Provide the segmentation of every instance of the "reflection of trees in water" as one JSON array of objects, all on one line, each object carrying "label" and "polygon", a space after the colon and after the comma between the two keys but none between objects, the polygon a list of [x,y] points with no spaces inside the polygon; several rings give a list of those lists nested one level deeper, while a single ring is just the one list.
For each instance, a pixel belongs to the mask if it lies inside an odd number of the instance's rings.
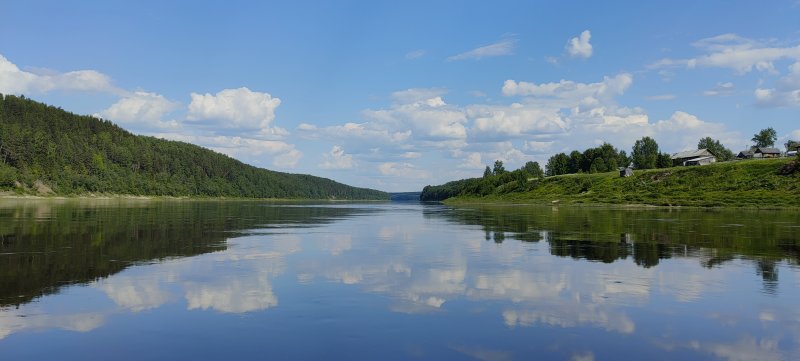
[{"label": "reflection of trees in water", "polygon": [[226,240],[232,233],[290,223],[294,225],[327,223],[339,218],[351,216],[359,210],[345,207],[268,207],[256,202],[159,202],[104,203],[29,201],[16,203],[6,202],[0,209],[0,307],[24,304],[40,296],[57,292],[65,285],[89,282],[112,275],[133,264],[177,257],[187,257],[226,249]]},{"label": "reflection of trees in water", "polygon": [[725,210],[672,210],[666,209],[644,210],[563,207],[559,208],[522,206],[488,206],[484,207],[446,209],[433,206],[423,212],[425,216],[431,218],[443,218],[454,223],[480,225],[486,234],[486,239],[500,244],[507,238],[528,242],[547,241],[552,255],[609,263],[630,258],[638,265],[645,268],[657,266],[661,260],[676,257],[697,258],[704,267],[713,268],[735,259],[751,260],[763,280],[765,293],[776,292],[778,277],[777,264],[782,261],[797,265],[800,258],[800,233],[794,227],[800,224],[800,212]]}]

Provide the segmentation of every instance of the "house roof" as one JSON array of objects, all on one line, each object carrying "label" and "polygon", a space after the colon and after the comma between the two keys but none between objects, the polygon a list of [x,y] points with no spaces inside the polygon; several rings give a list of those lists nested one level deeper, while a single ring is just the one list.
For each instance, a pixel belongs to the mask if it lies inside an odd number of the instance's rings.
[{"label": "house roof", "polygon": [[749,149],[741,151],[740,150],[739,154],[746,155],[752,155],[756,152],[755,151],[754,149]]},{"label": "house roof", "polygon": [[780,154],[781,152],[779,149],[775,148],[768,148],[764,147],[766,148],[758,148],[755,153],[770,154]]},{"label": "house roof", "polygon": [[708,159],[715,158],[714,156],[706,156],[702,157],[699,157],[691,159],[686,160],[686,162],[688,162],[699,161]]},{"label": "house roof", "polygon": [[672,160],[679,159],[705,157],[713,156],[715,155],[706,149],[698,149],[696,150],[686,151],[673,154],[671,158]]}]

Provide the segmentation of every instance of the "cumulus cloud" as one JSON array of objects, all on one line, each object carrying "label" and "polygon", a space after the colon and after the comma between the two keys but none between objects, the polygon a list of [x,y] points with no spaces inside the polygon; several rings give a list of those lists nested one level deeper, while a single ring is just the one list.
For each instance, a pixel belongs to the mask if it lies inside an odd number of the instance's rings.
[{"label": "cumulus cloud", "polygon": [[158,94],[140,91],[138,91],[122,98],[108,108],[95,115],[123,124],[126,124],[134,127],[157,128],[163,129],[168,128],[178,128],[180,124],[175,120],[164,120],[164,116],[180,108],[180,104],[169,100]]},{"label": "cumulus cloud", "polygon": [[573,57],[581,57],[587,59],[591,57],[593,52],[593,48],[591,44],[590,45],[591,34],[589,30],[585,30],[577,37],[571,38],[567,44],[566,49],[569,55]]},{"label": "cumulus cloud", "polygon": [[568,80],[563,80],[556,82],[538,84],[524,81],[517,82],[513,80],[506,80],[503,85],[502,90],[503,94],[507,96],[521,96],[554,97],[575,100],[579,100],[588,97],[603,99],[622,94],[626,89],[632,85],[633,79],[632,75],[628,73],[622,73],[612,77],[605,76],[602,82],[592,83],[581,83]]},{"label": "cumulus cloud", "polygon": [[473,121],[472,135],[475,139],[500,139],[508,137],[515,137],[533,134],[552,133],[564,132],[568,126],[566,121],[560,116],[558,108],[550,107],[544,107],[534,104],[525,105],[518,103],[514,103],[509,106],[470,106],[467,110],[467,114]]},{"label": "cumulus cloud", "polygon": [[405,178],[423,179],[431,177],[428,171],[418,169],[413,164],[407,163],[387,162],[379,165],[378,169],[381,174]]},{"label": "cumulus cloud", "polygon": [[391,94],[392,99],[397,103],[402,104],[406,104],[433,99],[440,97],[447,93],[447,90],[443,88],[411,88],[406,90],[396,91]]},{"label": "cumulus cloud", "polygon": [[516,43],[516,39],[512,38],[507,38],[491,44],[484,46],[465,52],[447,58],[447,61],[455,61],[472,59],[477,60],[488,57],[493,57],[513,55]]},{"label": "cumulus cloud", "polygon": [[344,150],[341,146],[336,145],[328,152],[323,154],[323,162],[319,166],[320,168],[327,169],[351,169],[355,167],[355,163],[351,154],[346,154]]},{"label": "cumulus cloud", "polygon": [[236,89],[225,89],[213,95],[209,93],[203,94],[191,93],[191,102],[188,107],[187,119],[195,121],[207,120],[214,121],[216,125],[227,128],[248,129],[267,129],[275,117],[275,110],[281,103],[280,98],[273,98],[269,93],[255,92],[245,87]]},{"label": "cumulus cloud", "polygon": [[342,125],[338,125],[323,127],[318,127],[314,125],[305,123],[300,124],[297,128],[299,135],[306,138],[313,139],[323,137],[338,140],[344,140],[356,145],[370,146],[371,145],[395,145],[402,144],[411,138],[411,130],[397,130],[389,129],[386,125],[369,122],[361,123],[355,123],[349,122]]},{"label": "cumulus cloud", "polygon": [[754,93],[758,105],[770,107],[773,106],[777,107],[788,106],[800,106],[800,60],[788,67],[789,71],[787,75],[779,79],[775,87],[771,88],[757,88]]},{"label": "cumulus cloud", "polygon": [[476,152],[473,152],[468,154],[463,163],[458,166],[459,168],[468,169],[484,169],[485,165],[483,163],[482,158],[480,153]]},{"label": "cumulus cloud", "polygon": [[283,141],[258,139],[239,136],[228,136],[218,135],[210,136],[179,134],[178,133],[158,133],[153,135],[165,139],[187,142],[202,146],[238,159],[247,161],[253,164],[258,164],[263,157],[271,157],[272,165],[282,168],[294,168],[302,157],[303,153],[297,149],[294,145]]},{"label": "cumulus cloud", "polygon": [[411,130],[418,139],[439,140],[466,138],[467,134],[465,124],[467,120],[463,111],[456,107],[448,105],[439,95],[433,98],[419,100],[409,103],[397,104],[389,109],[367,110],[363,112],[364,116],[375,124],[381,124],[385,127],[400,130]]},{"label": "cumulus cloud", "polygon": [[44,74],[38,74],[21,70],[4,56],[0,55],[0,93],[11,94],[40,94],[52,91],[93,91],[120,94],[125,92],[113,86],[109,76],[94,70],[80,70],[63,73],[51,72]]}]

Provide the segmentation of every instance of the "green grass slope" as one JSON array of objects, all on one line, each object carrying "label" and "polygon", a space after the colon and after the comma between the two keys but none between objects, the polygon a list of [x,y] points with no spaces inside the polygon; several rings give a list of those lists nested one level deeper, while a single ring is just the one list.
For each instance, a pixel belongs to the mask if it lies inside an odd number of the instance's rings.
[{"label": "green grass slope", "polygon": [[157,196],[226,197],[257,198],[375,200],[389,200],[388,194],[377,190],[352,187],[324,178],[307,175],[277,172],[250,166],[227,156],[192,144],[134,135],[109,122],[88,116],[80,116],[21,97],[0,94],[0,191],[37,194],[78,195],[92,193]]},{"label": "green grass slope", "polygon": [[469,192],[461,192],[447,201],[455,203],[489,202],[595,204],[633,204],[667,206],[736,207],[780,208],[785,207],[800,207],[800,160],[784,158],[778,159],[728,162],[696,167],[678,167],[648,170],[636,170],[633,177],[621,178],[617,172],[596,174],[577,174],[551,177],[529,181],[521,187],[514,181],[497,186],[490,194],[481,195]]}]

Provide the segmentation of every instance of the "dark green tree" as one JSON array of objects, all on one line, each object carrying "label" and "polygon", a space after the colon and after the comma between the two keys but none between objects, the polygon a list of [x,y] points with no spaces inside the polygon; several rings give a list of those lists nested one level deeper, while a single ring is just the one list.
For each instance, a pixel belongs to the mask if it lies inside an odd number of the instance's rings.
[{"label": "dark green tree", "polygon": [[787,153],[788,152],[790,151],[794,151],[798,150],[798,147],[800,147],[800,141],[790,140],[789,140],[784,144],[786,148]]},{"label": "dark green tree", "polygon": [[580,151],[575,150],[570,153],[569,157],[568,168],[568,173],[578,173],[582,171],[583,155]]},{"label": "dark green tree", "polygon": [[506,172],[503,162],[501,160],[497,160],[494,162],[493,173],[495,175],[500,175]]},{"label": "dark green tree", "polygon": [[524,172],[528,174],[529,176],[537,178],[541,178],[545,175],[541,167],[538,162],[532,161],[528,161],[523,167]]},{"label": "dark green tree", "polygon": [[483,178],[488,178],[492,176],[492,171],[489,166],[486,166],[486,167],[483,174]]},{"label": "dark green tree", "polygon": [[707,149],[716,156],[718,160],[723,161],[728,161],[733,160],[735,156],[731,150],[727,148],[718,141],[720,140],[715,140],[710,137],[706,137],[699,140],[698,145],[697,144],[698,149]]},{"label": "dark green tree", "polygon": [[559,153],[552,156],[548,161],[545,168],[546,172],[546,175],[551,176],[566,174],[568,173],[568,169],[569,157],[564,153]]},{"label": "dark green tree", "polygon": [[773,147],[777,138],[777,133],[772,127],[768,127],[770,128],[763,129],[754,135],[752,139],[751,139],[754,143],[754,148],[765,147]]},{"label": "dark green tree", "polygon": [[658,157],[656,164],[657,169],[658,168],[665,168],[672,167],[672,162],[671,155],[667,153],[660,153]]},{"label": "dark green tree", "polygon": [[651,169],[656,168],[658,159],[660,153],[658,143],[652,138],[648,137],[644,137],[636,141],[633,147],[631,157],[634,164],[637,169]]}]

